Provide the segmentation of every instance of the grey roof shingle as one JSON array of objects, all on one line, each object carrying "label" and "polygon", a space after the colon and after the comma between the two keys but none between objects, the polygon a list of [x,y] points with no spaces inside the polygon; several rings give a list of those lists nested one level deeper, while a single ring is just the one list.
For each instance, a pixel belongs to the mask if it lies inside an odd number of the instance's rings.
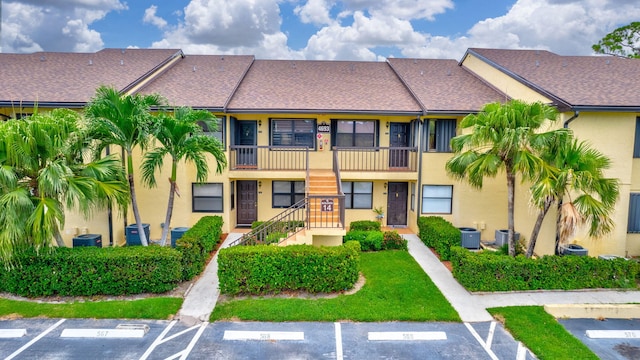
[{"label": "grey roof shingle", "polygon": [[222,56],[214,55],[187,55],[178,63],[144,87],[140,92],[145,94],[158,93],[167,98],[171,105],[188,106],[196,108],[223,109],[254,60],[254,56],[234,55],[226,55]]},{"label": "grey roof shingle", "polygon": [[273,112],[323,112],[340,113],[365,112],[388,113],[407,113],[416,114],[421,112],[420,106],[387,64],[382,62],[338,61],[317,61],[269,60],[256,60],[230,102],[228,111]]},{"label": "grey roof shingle", "polygon": [[477,49],[468,49],[469,53],[475,54],[495,64],[500,68],[518,76],[524,82],[539,90],[543,91],[573,106],[610,107],[621,107],[640,106],[640,60],[608,56],[563,56],[541,50],[517,50]]},{"label": "grey roof shingle", "polygon": [[174,49],[105,49],[94,53],[74,53],[40,52],[29,54],[0,54],[0,77],[3,83],[0,89],[0,101],[4,102],[65,103],[87,103],[95,93],[96,88],[101,85],[112,86],[119,90],[125,89],[159,65],[182,52]]},{"label": "grey roof shingle", "polygon": [[422,59],[408,59],[390,58],[388,61],[422,104],[427,112],[460,113],[478,111],[487,103],[505,100],[505,96],[496,91],[465,70],[454,60]]}]

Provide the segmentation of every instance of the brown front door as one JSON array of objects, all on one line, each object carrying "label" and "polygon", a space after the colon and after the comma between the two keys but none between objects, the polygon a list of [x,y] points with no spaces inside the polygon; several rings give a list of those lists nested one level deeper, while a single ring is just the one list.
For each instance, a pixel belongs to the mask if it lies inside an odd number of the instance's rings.
[{"label": "brown front door", "polygon": [[407,226],[407,210],[408,188],[408,183],[404,182],[388,182],[388,189],[387,212],[387,225],[392,226]]},{"label": "brown front door", "polygon": [[390,123],[390,142],[389,165],[392,168],[404,168],[408,167],[408,161],[409,151],[407,148],[409,145],[409,134],[410,124],[406,123]]},{"label": "brown front door", "polygon": [[257,221],[257,181],[253,180],[237,180],[237,196],[238,200],[237,213],[237,226],[251,226],[252,222]]}]

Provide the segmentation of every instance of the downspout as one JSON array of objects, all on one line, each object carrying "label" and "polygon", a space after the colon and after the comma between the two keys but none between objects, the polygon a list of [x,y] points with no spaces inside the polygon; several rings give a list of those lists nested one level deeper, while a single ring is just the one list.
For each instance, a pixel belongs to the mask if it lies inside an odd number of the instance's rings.
[{"label": "downspout", "polygon": [[419,124],[418,159],[419,159],[418,164],[417,190],[416,199],[414,199],[417,203],[415,207],[417,211],[416,218],[416,223],[418,227],[420,223],[419,219],[422,209],[422,172],[423,162],[424,136],[424,122],[419,115],[417,118]]},{"label": "downspout", "polygon": [[579,116],[579,111],[575,110],[574,111],[574,115],[570,118],[566,120],[563,124],[563,128],[567,129],[569,128],[569,124]]}]

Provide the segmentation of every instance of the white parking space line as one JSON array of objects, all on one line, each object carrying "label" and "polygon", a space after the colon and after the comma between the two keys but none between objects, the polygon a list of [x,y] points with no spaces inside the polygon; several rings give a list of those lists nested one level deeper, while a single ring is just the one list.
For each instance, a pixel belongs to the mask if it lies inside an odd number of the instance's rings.
[{"label": "white parking space line", "polygon": [[144,329],[105,329],[92,328],[88,329],[64,329],[59,337],[63,338],[143,338],[146,333]]},{"label": "white parking space line", "polygon": [[464,323],[467,328],[469,331],[474,337],[482,346],[489,356],[494,360],[499,360],[499,359],[491,349],[490,347],[487,347],[487,345],[482,339],[478,333],[475,330],[469,323]]},{"label": "white parking space line", "polygon": [[0,338],[14,338],[26,336],[28,330],[24,329],[0,329]]},{"label": "white parking space line", "polygon": [[342,343],[341,324],[339,323],[335,323],[335,327],[336,347],[336,360],[343,360],[343,350]]},{"label": "white parking space line", "polygon": [[441,331],[436,331],[432,332],[368,332],[368,340],[371,341],[422,341],[443,340],[447,339],[446,333]]},{"label": "white parking space line", "polygon": [[200,325],[200,328],[189,344],[186,349],[182,351],[182,355],[179,360],[186,360],[188,356],[193,349],[196,343],[206,328],[209,323],[205,322]]},{"label": "white parking space line", "polygon": [[226,330],[224,333],[223,340],[261,340],[265,341],[276,340],[304,340],[304,332],[292,332],[270,331],[238,331]]},{"label": "white parking space line", "polygon": [[524,346],[522,342],[518,342],[517,354],[516,355],[516,360],[525,360],[526,358],[527,350]]},{"label": "white parking space line", "polygon": [[490,325],[490,327],[486,342],[486,346],[487,348],[491,348],[496,326],[496,322],[494,321],[492,321]]},{"label": "white parking space line", "polygon": [[62,319],[58,321],[58,322],[47,329],[39,335],[17,350],[6,358],[4,359],[6,360],[10,360],[14,358],[32,345],[53,330],[63,323],[66,319]]},{"label": "white parking space line", "polygon": [[155,348],[163,342],[164,337],[171,329],[177,322],[178,321],[173,321],[169,323],[169,324],[163,331],[156,339],[141,357],[140,360],[144,360],[148,358]]},{"label": "white parking space line", "polygon": [[603,339],[607,339],[628,338],[626,339],[640,338],[640,330],[587,330],[585,335],[589,338]]}]

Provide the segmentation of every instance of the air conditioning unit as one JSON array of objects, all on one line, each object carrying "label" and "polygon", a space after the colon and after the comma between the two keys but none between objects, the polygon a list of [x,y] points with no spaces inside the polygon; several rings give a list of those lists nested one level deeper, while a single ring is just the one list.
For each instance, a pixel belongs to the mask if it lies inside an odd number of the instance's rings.
[{"label": "air conditioning unit", "polygon": [[461,232],[461,246],[468,249],[480,249],[480,231],[474,228],[468,227],[460,227],[459,229]]}]

